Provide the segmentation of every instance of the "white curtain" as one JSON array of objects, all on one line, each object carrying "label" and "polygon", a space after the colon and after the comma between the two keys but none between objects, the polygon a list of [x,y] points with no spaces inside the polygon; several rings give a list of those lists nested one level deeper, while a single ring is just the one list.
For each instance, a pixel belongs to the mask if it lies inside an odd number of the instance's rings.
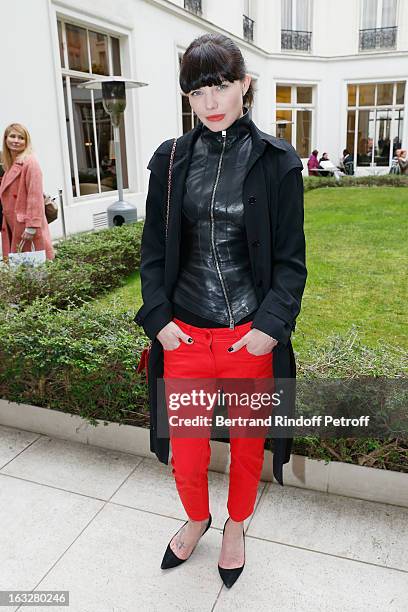
[{"label": "white curtain", "polygon": [[377,8],[378,0],[363,0],[362,9],[362,29],[372,29],[377,27]]},{"label": "white curtain", "polygon": [[286,30],[293,30],[292,19],[292,0],[281,0],[281,29]]},{"label": "white curtain", "polygon": [[396,0],[383,0],[382,13],[382,20],[381,27],[392,27],[396,26],[396,12],[397,4]]},{"label": "white curtain", "polygon": [[309,0],[297,0],[296,13],[296,25],[295,29],[302,31],[309,31]]}]

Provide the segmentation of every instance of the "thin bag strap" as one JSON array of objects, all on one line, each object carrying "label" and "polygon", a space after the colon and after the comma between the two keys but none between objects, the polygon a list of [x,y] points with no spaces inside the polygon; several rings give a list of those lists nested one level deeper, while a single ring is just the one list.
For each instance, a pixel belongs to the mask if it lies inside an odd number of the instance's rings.
[{"label": "thin bag strap", "polygon": [[170,203],[171,187],[172,172],[174,155],[176,150],[177,138],[174,138],[170,158],[168,176],[167,202],[166,211],[166,227],[165,236],[167,241],[168,228],[169,218]]}]

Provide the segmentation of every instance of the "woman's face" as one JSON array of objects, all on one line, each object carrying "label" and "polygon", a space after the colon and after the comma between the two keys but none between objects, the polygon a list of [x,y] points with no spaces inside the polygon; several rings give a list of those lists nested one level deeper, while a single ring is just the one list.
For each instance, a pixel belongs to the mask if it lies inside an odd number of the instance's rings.
[{"label": "woman's face", "polygon": [[18,154],[24,151],[26,147],[26,142],[24,136],[15,130],[11,130],[8,135],[6,139],[6,143],[9,148],[10,152],[13,153]]},{"label": "woman's face", "polygon": [[193,110],[205,126],[212,131],[217,132],[228,128],[237,119],[242,116],[243,97],[248,90],[251,80],[250,75],[246,75],[243,80],[237,80],[232,83],[228,81],[224,81],[221,85],[205,86],[189,92],[188,97]]}]

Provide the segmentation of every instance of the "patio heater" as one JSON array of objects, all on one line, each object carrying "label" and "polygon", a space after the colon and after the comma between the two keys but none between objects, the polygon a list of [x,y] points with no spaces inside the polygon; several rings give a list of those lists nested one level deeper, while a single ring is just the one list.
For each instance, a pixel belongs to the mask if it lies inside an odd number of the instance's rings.
[{"label": "patio heater", "polygon": [[[279,128],[281,125],[284,129],[285,126],[290,124],[294,124],[294,121],[292,121],[281,119],[283,120],[273,121],[272,124],[275,125],[276,125],[279,132],[280,134]],[[281,138],[281,136],[277,134],[275,135],[279,138]]]},{"label": "patio heater", "polygon": [[123,225],[125,223],[137,222],[137,207],[124,200],[123,191],[123,181],[121,151],[120,140],[120,122],[126,107],[126,89],[146,86],[149,84],[121,77],[112,76],[106,79],[91,80],[81,84],[77,87],[96,90],[102,90],[102,96],[103,106],[106,112],[110,116],[114,137],[114,148],[116,173],[118,196],[118,200],[112,203],[107,209],[108,226],[110,227]]}]

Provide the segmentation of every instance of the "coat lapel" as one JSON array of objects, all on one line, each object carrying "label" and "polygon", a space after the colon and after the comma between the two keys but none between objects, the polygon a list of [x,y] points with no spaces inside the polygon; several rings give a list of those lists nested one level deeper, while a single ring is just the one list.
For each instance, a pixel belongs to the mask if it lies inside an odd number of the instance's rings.
[{"label": "coat lapel", "polygon": [[23,165],[20,163],[14,163],[9,170],[4,176],[1,183],[0,192],[3,193],[10,186],[13,181],[17,179],[20,174],[22,170]]},{"label": "coat lapel", "polygon": [[196,127],[178,140],[172,171],[171,182],[171,193],[169,209],[168,237],[166,246],[165,269],[165,281],[166,289],[170,295],[177,277],[179,268],[179,257],[181,238],[181,214],[184,191],[184,187],[195,140],[199,134],[199,129]]}]

